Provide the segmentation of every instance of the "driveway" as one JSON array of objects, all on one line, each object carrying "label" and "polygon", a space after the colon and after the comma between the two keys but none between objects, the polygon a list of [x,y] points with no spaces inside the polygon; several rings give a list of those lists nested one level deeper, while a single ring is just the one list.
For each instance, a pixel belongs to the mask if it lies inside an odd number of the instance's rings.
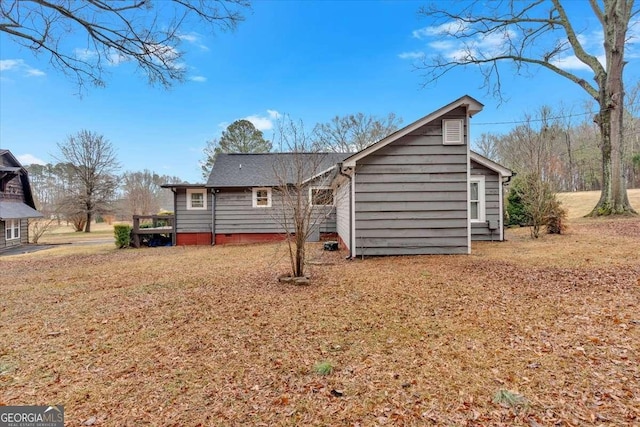
[{"label": "driveway", "polygon": [[98,237],[94,239],[86,240],[80,240],[62,243],[48,244],[25,244],[11,248],[0,250],[0,257],[4,256],[25,254],[35,252],[52,248],[57,246],[64,245],[84,246],[105,244],[106,243],[111,243],[114,241],[113,237]]},{"label": "driveway", "polygon": [[5,249],[0,251],[0,257],[4,256],[15,255],[30,253],[51,248],[58,245],[33,244],[24,244],[22,245]]}]

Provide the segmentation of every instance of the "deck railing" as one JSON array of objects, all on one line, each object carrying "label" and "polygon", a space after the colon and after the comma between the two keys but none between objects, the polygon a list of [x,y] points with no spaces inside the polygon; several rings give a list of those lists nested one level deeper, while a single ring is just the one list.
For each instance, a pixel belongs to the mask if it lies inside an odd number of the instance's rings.
[{"label": "deck railing", "polygon": [[172,245],[176,245],[176,230],[175,215],[133,215],[133,227],[132,231],[134,247],[139,248],[140,246],[140,236],[157,234],[162,235],[167,234],[171,236]]}]

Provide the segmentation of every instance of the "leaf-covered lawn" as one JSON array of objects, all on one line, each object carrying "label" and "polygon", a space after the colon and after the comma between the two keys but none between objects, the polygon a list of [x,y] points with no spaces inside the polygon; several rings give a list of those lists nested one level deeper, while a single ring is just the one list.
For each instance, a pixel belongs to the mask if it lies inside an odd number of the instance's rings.
[{"label": "leaf-covered lawn", "polygon": [[344,253],[323,252],[319,246],[312,246],[311,286],[299,287],[277,283],[275,276],[286,271],[287,262],[283,245],[266,245],[115,250],[106,247],[101,253],[79,254],[44,252],[0,259],[0,404],[64,404],[68,425],[233,425],[468,425],[473,426],[640,425],[640,219],[617,220],[583,220],[573,223],[567,236],[547,236],[535,242],[527,238],[527,230],[508,231],[509,242],[474,244],[472,256],[389,257],[347,261]]}]

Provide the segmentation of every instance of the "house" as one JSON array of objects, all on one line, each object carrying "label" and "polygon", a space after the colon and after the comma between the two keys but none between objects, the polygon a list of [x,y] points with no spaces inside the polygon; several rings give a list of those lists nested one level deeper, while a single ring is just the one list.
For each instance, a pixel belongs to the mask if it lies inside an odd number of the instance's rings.
[{"label": "house", "polygon": [[[308,186],[310,203],[319,192],[333,192],[333,204],[320,207],[324,212],[316,235],[335,235],[341,244],[353,256],[423,254],[470,254],[472,240],[503,240],[503,187],[513,174],[510,170],[470,150],[469,143],[470,118],[482,110],[482,104],[470,96],[463,96],[357,153],[308,153],[304,155],[316,160],[304,176]],[[289,153],[268,153],[264,154],[222,154],[217,158],[207,183],[192,185],[167,185],[174,193],[177,235],[177,244],[215,244],[268,241],[283,238],[283,225],[274,218],[278,203],[272,190],[283,180],[273,172],[282,164],[293,165],[300,155]]]},{"label": "house", "polygon": [[[300,181],[295,175],[296,169],[305,173],[301,180],[309,180],[311,193],[324,188],[314,188],[312,182],[322,180],[320,187],[326,187],[328,172],[337,171],[337,164],[349,155],[348,153],[307,153],[303,154],[281,153],[262,153],[258,154],[219,154],[206,184],[171,184],[162,186],[171,189],[174,193],[174,209],[176,220],[176,245],[240,243],[259,242],[282,240],[283,230],[279,216],[278,201],[272,189],[285,180],[290,183]],[[326,217],[318,223],[318,234],[335,234],[335,209],[330,205]],[[296,168],[296,162],[304,162],[305,169]],[[290,176],[278,177],[280,171]]]},{"label": "house", "polygon": [[472,240],[503,240],[503,186],[513,174],[510,170],[470,150],[469,138],[470,118],[482,110],[483,104],[468,96],[463,96],[344,160],[336,186],[337,230],[341,243],[349,249],[351,256],[423,254],[459,254],[470,253]]},{"label": "house", "polygon": [[28,219],[42,217],[40,213],[35,210],[35,206],[27,171],[8,150],[0,150],[0,250],[28,243]]}]

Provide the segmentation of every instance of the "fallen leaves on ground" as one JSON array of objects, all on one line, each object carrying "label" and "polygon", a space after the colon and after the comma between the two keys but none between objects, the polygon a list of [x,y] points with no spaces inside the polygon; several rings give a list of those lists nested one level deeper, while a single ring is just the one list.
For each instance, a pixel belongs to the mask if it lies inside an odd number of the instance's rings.
[{"label": "fallen leaves on ground", "polygon": [[[344,260],[345,253],[323,252],[320,244],[311,246],[310,286],[281,284],[275,279],[288,269],[283,245],[157,248],[134,250],[103,249],[102,253],[24,256],[1,259],[0,289],[0,401],[5,404],[63,404],[69,425],[354,425],[582,426],[583,425],[640,425],[640,255],[640,239],[609,232],[620,224],[601,220],[571,225],[570,234],[531,241],[515,232],[507,242],[475,244],[472,256],[416,256]],[[640,221],[625,219],[627,229],[636,230]],[[331,366],[330,374],[317,373],[319,363]]]}]

